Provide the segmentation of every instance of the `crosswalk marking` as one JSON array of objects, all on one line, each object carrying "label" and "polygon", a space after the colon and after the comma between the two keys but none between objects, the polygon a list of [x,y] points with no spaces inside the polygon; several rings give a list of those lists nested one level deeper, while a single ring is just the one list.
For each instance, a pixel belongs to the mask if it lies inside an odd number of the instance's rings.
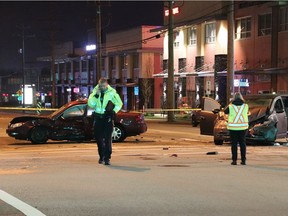
[{"label": "crosswalk marking", "polygon": [[43,213],[29,205],[13,196],[2,190],[0,190],[0,199],[17,209],[23,213],[27,216],[45,216]]}]

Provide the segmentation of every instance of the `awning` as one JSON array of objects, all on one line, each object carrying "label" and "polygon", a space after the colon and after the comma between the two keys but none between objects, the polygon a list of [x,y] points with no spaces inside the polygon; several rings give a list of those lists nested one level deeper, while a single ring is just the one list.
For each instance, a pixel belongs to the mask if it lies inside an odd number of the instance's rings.
[{"label": "awning", "polygon": [[138,86],[138,84],[133,82],[134,83],[119,83],[111,84],[111,86],[122,87],[133,87]]},{"label": "awning", "polygon": [[[234,71],[234,74],[237,75],[263,75],[282,74],[288,74],[288,68],[268,68],[266,69],[258,69],[252,70],[254,69],[248,70],[240,70]],[[200,77],[205,77],[214,76],[216,72],[212,71],[194,71],[188,72],[184,70],[182,70],[183,72],[174,72],[174,77],[187,77],[191,76]],[[152,76],[155,78],[168,78],[168,75],[167,70],[165,70],[161,72]],[[223,71],[217,72],[217,76],[227,76],[227,70],[225,70]],[[180,71],[181,71],[181,69],[179,70]]]},{"label": "awning", "polygon": [[[174,77],[181,77],[196,76],[201,77],[210,76],[214,76],[214,71],[209,70],[207,69],[211,68],[211,65],[204,64],[204,65],[200,67],[195,69],[193,66],[194,65],[188,65],[180,69],[176,72],[174,72]],[[168,78],[168,69],[166,69],[157,74],[154,74],[153,77],[158,78]]]},{"label": "awning", "polygon": [[[288,68],[268,68],[266,69],[262,69],[240,70],[234,71],[234,74],[237,75],[264,75],[281,74],[287,74],[288,72]],[[217,72],[217,75],[220,76],[227,76],[227,71],[225,70],[226,71]]]},{"label": "awning", "polygon": [[[214,76],[214,71],[200,71],[198,72],[185,72],[177,73],[179,72],[174,72],[174,77],[190,77],[188,76],[203,77]],[[152,76],[155,78],[168,78],[168,73],[161,73],[161,72]]]}]

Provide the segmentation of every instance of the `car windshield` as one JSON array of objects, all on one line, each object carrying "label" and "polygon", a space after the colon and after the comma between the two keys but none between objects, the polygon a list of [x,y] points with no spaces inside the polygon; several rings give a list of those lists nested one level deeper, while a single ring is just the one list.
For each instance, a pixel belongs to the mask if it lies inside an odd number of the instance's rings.
[{"label": "car windshield", "polygon": [[50,113],[50,118],[52,118],[52,119],[57,116],[61,113],[67,108],[69,104],[68,103],[64,105],[60,108],[51,114]]},{"label": "car windshield", "polygon": [[245,102],[246,103],[249,105],[249,108],[256,107],[261,107],[266,106],[264,107],[269,107],[272,101],[272,99],[270,98],[248,98],[250,99],[246,99]]}]

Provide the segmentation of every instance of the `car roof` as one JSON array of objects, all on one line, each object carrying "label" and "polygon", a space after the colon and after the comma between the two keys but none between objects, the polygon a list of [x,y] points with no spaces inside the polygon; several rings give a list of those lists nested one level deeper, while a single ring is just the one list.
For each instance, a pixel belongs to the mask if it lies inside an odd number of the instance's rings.
[{"label": "car roof", "polygon": [[77,100],[69,102],[69,106],[71,106],[79,104],[87,104],[87,99],[83,99],[85,100]]}]

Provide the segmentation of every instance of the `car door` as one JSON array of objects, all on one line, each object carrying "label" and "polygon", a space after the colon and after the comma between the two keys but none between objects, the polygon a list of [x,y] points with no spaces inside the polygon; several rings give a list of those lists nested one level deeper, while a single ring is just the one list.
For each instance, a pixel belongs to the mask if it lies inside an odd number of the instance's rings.
[{"label": "car door", "polygon": [[213,113],[213,111],[218,110],[220,111],[221,105],[215,100],[211,98],[205,97],[204,97],[202,101],[202,109],[200,113],[200,134],[203,135],[213,135],[214,124],[216,117],[217,119],[217,114]]},{"label": "car door", "polygon": [[[287,118],[288,116],[288,96],[286,95],[282,95],[281,97],[284,104],[284,108]],[[288,130],[288,121],[287,123],[287,132]]]},{"label": "car door", "polygon": [[272,104],[271,111],[272,109],[271,115],[276,115],[277,117],[277,130],[278,128],[277,138],[286,137],[287,131],[287,117],[281,97],[276,97],[278,98],[275,98]]},{"label": "car door", "polygon": [[85,130],[87,126],[87,121],[85,113],[87,105],[83,104],[78,104],[80,105],[75,105],[67,109],[55,120],[55,124],[53,133],[53,137],[57,139],[64,140],[78,140],[85,139]]}]

